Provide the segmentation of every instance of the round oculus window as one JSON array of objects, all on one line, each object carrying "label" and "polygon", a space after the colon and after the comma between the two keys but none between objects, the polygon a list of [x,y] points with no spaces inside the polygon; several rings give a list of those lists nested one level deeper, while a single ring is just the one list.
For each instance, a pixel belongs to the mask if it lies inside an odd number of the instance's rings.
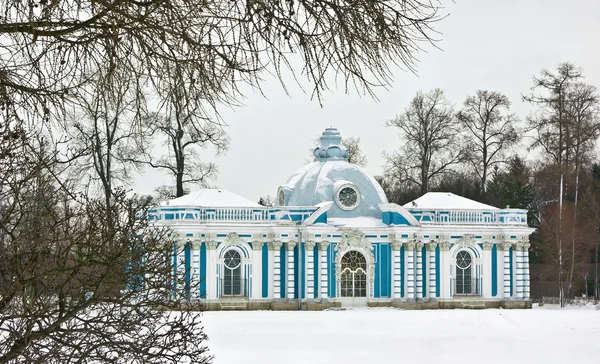
[{"label": "round oculus window", "polygon": [[279,206],[284,206],[285,204],[285,193],[283,189],[280,189],[278,195],[278,202]]},{"label": "round oculus window", "polygon": [[359,205],[360,196],[358,190],[353,186],[345,186],[338,190],[337,196],[337,200],[338,204],[342,209],[349,210],[353,209]]}]

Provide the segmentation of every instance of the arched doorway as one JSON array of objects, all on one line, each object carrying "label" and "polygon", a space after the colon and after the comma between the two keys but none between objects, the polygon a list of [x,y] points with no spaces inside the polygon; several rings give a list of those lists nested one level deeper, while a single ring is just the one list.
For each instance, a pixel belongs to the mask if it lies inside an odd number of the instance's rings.
[{"label": "arched doorway", "polygon": [[367,262],[365,256],[359,252],[352,249],[343,255],[340,262],[341,266],[340,283],[340,294],[344,306],[365,306],[367,302],[367,289],[368,285],[367,272]]},{"label": "arched doorway", "polygon": [[223,296],[241,296],[245,293],[243,289],[244,286],[242,278],[242,261],[240,253],[236,249],[231,249],[226,251],[223,257],[224,267],[224,274],[222,282],[222,290]]},{"label": "arched doorway", "polygon": [[456,258],[455,290],[455,295],[478,295],[478,286],[473,271],[473,258],[470,252],[466,250],[462,250],[457,253]]}]

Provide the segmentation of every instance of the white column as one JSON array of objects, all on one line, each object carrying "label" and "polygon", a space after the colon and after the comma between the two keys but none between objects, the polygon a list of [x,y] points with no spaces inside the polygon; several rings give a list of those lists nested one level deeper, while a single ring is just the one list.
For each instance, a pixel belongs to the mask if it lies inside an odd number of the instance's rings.
[{"label": "white column", "polygon": [[308,241],[304,244],[306,251],[306,295],[307,299],[315,299],[315,269],[314,248],[316,243],[313,241]]},{"label": "white column", "polygon": [[262,251],[264,243],[260,241],[253,241],[252,244],[253,255],[252,256],[252,287],[251,298],[258,299],[262,299]]},{"label": "white column", "polygon": [[286,242],[287,254],[286,269],[287,267],[287,292],[286,299],[293,299],[295,290],[294,259],[294,247],[296,246],[296,242],[292,241],[288,241],[290,242]]},{"label": "white column", "polygon": [[202,242],[196,240],[192,242],[192,253],[191,276],[191,280],[190,285],[192,288],[191,297],[196,299],[200,297],[200,249]]},{"label": "white column", "polygon": [[208,299],[217,299],[217,281],[219,277],[217,273],[217,262],[216,249],[219,242],[213,241],[206,241],[207,249],[207,270],[206,268],[207,276],[207,295]]},{"label": "white column", "polygon": [[428,260],[429,280],[429,301],[435,301],[437,296],[436,285],[437,285],[436,278],[436,249],[437,243],[433,242],[426,244],[429,258]]},{"label": "white column", "polygon": [[393,299],[401,299],[401,271],[400,250],[402,243],[398,241],[391,241],[392,252],[392,256],[393,260],[392,265],[392,287]]},{"label": "white column", "polygon": [[450,258],[450,250],[449,252],[451,246],[450,242],[446,241],[439,244],[440,248],[440,287],[437,288],[440,290],[440,298],[451,298],[450,279],[451,275]]},{"label": "white column", "polygon": [[529,258],[529,253],[528,251],[530,247],[531,243],[523,243],[523,256],[522,258],[524,267],[523,268],[523,284],[524,282],[523,297],[524,299],[529,300],[530,298],[530,281]]},{"label": "white column", "polygon": [[274,297],[274,276],[275,272],[274,267],[274,254],[273,245],[272,243],[268,243],[268,299],[273,299]]},{"label": "white column", "polygon": [[523,300],[524,296],[523,277],[524,279],[523,258],[523,243],[518,243],[514,245],[515,249],[516,265],[516,296],[518,300]]},{"label": "white column", "polygon": [[415,300],[415,280],[414,257],[414,251],[415,245],[414,241],[409,243],[405,243],[404,247],[405,249],[405,259],[407,267],[406,287],[407,293],[407,298],[410,302]]},{"label": "white column", "polygon": [[494,245],[488,242],[483,242],[483,252],[482,256],[483,260],[482,275],[482,296],[486,298],[492,297],[492,246]]},{"label": "white column", "polygon": [[327,250],[330,243],[326,241],[318,242],[319,250],[319,272],[320,270],[319,278],[320,282],[319,283],[319,295],[321,299],[328,299],[328,277],[327,270],[328,266],[327,255]]},{"label": "white column", "polygon": [[282,241],[273,241],[272,244],[274,259],[273,258],[274,275],[273,273],[274,278],[273,283],[274,299],[281,299],[281,287],[284,286],[284,279],[285,275],[283,273],[281,269],[281,251]]},{"label": "white column", "polygon": [[503,285],[504,289],[504,295],[505,299],[511,297],[510,291],[511,285],[510,268],[510,251],[511,243],[503,243],[504,253],[503,271],[504,283]]},{"label": "white column", "polygon": [[424,243],[419,241],[415,246],[416,250],[416,300],[422,300],[424,296],[423,283],[423,259],[422,248],[424,247]]}]

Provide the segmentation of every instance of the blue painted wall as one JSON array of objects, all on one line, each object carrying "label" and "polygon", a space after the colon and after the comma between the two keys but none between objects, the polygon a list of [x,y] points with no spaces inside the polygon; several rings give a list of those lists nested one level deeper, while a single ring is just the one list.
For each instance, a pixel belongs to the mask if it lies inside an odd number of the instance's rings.
[{"label": "blue painted wall", "polygon": [[206,245],[202,244],[200,248],[200,298],[206,298],[206,278],[207,272]]},{"label": "blue painted wall", "polygon": [[264,298],[268,298],[268,291],[269,273],[269,269],[268,254],[269,256],[268,244],[264,243],[262,250],[262,297]]},{"label": "blue painted wall", "polygon": [[497,246],[493,245],[491,252],[492,256],[492,268],[491,266],[492,272],[492,296],[497,296],[498,294],[498,271],[497,267],[498,263],[497,258]]}]

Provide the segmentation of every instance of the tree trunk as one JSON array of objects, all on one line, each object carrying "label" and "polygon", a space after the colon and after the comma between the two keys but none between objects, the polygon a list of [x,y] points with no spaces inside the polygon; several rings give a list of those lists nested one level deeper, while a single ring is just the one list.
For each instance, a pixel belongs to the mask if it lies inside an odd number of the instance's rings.
[{"label": "tree trunk", "polygon": [[562,221],[563,199],[563,174],[561,171],[559,194],[559,215],[558,238],[559,260],[559,295],[560,303],[561,307],[565,307],[565,301],[563,281],[563,261],[562,238]]}]

